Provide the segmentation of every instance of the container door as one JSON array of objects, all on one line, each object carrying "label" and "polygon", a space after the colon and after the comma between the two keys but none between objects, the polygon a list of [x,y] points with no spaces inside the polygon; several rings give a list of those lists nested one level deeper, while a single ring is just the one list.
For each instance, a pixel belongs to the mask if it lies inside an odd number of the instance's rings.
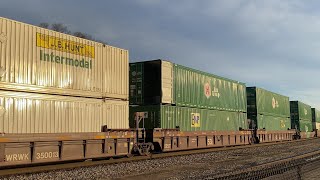
[{"label": "container door", "polygon": [[165,103],[172,104],[173,100],[173,66],[171,62],[163,61],[162,62],[161,74],[162,80],[162,85],[161,83],[162,89],[162,101],[160,102]]},{"label": "container door", "polygon": [[130,104],[139,105],[143,104],[144,102],[144,98],[143,100],[144,95],[143,88],[143,84],[144,78],[143,80],[144,73],[143,75],[144,68],[143,63],[133,63],[131,64],[130,65],[130,72],[129,79],[130,87],[129,98]]}]

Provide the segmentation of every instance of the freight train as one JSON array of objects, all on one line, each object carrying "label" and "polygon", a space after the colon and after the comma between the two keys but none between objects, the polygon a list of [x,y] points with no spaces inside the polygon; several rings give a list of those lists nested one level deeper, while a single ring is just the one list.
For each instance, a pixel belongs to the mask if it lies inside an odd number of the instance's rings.
[{"label": "freight train", "polygon": [[292,140],[299,138],[315,137],[320,124],[320,112],[308,105],[297,101],[289,101],[288,97],[255,87],[247,87],[244,83],[186,67],[164,60],[153,60],[133,63],[129,63],[129,52],[123,49],[84,39],[0,17],[0,167],[97,158],[108,158],[118,156],[144,155],[154,152],[164,152],[203,148],[220,147]]}]

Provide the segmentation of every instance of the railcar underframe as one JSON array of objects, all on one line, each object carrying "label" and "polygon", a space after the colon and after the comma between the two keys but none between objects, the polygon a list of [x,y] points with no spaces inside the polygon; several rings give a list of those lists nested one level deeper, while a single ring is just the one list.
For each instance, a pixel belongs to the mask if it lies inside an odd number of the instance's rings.
[{"label": "railcar underframe", "polygon": [[[108,130],[107,132],[91,133],[42,134],[3,134],[0,138],[0,167],[21,165],[43,163],[68,161],[71,160],[81,160],[99,158],[109,158],[119,156],[131,156],[134,145],[137,143],[136,136],[136,130],[127,129],[125,130]],[[174,129],[158,129],[151,132],[145,133],[147,142],[153,141],[154,147],[154,151],[160,152],[164,152],[184,150],[206,148],[221,147],[243,145],[248,145],[252,143],[252,131],[247,130],[239,131],[214,131],[184,132]],[[293,130],[285,131],[256,131],[261,143],[281,141],[292,141],[296,132]],[[315,136],[314,132],[309,133],[301,133],[301,138],[306,138]]]}]

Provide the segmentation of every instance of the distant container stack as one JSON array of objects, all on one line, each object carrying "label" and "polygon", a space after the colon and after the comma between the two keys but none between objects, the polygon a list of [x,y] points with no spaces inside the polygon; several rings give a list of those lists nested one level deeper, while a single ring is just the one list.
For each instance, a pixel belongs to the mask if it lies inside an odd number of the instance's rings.
[{"label": "distant container stack", "polygon": [[134,127],[136,112],[145,112],[145,128],[174,128],[178,127],[183,131],[227,130],[232,130],[247,129],[248,125],[246,119],[246,89],[245,84],[232,80],[186,67],[163,60],[153,60],[141,62],[130,63],[130,76],[129,80],[130,92],[130,111],[129,115],[130,123],[130,127]]},{"label": "distant container stack", "polygon": [[293,129],[297,129],[302,132],[312,132],[313,130],[312,121],[312,117],[311,106],[310,106],[299,101],[290,101],[290,105],[291,121],[291,126]]},{"label": "distant container stack", "polygon": [[251,128],[263,129],[268,130],[286,130],[291,129],[290,114],[290,102],[288,97],[259,88],[255,87],[247,87],[247,95],[248,117],[251,121]]},{"label": "distant container stack", "polygon": [[[96,42],[15,21],[0,17],[0,131],[4,133],[34,133],[38,132],[45,133],[76,132],[101,132],[101,126],[106,125],[110,128],[128,128],[128,105],[128,82],[128,51]],[[115,115],[110,118],[110,114]]]},{"label": "distant container stack", "polygon": [[315,129],[320,130],[320,111],[314,108],[311,108],[312,112],[312,117],[313,129],[315,130],[317,130]]}]

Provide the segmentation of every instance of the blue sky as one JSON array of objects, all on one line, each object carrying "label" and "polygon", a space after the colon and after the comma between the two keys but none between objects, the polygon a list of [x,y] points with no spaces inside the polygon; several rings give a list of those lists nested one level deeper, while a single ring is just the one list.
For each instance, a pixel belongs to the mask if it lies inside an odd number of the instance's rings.
[{"label": "blue sky", "polygon": [[36,25],[42,22],[57,23],[64,23],[73,31],[83,31],[99,39],[106,41],[111,45],[127,49],[130,53],[130,62],[151,59],[167,59],[173,62],[244,82],[249,86],[258,86],[290,97],[291,100],[300,100],[320,109],[320,21],[320,2],[313,0],[306,1],[302,0],[267,0],[263,1],[249,0],[183,0],[110,0],[106,1],[62,0],[0,0],[0,16],[1,16]]}]

